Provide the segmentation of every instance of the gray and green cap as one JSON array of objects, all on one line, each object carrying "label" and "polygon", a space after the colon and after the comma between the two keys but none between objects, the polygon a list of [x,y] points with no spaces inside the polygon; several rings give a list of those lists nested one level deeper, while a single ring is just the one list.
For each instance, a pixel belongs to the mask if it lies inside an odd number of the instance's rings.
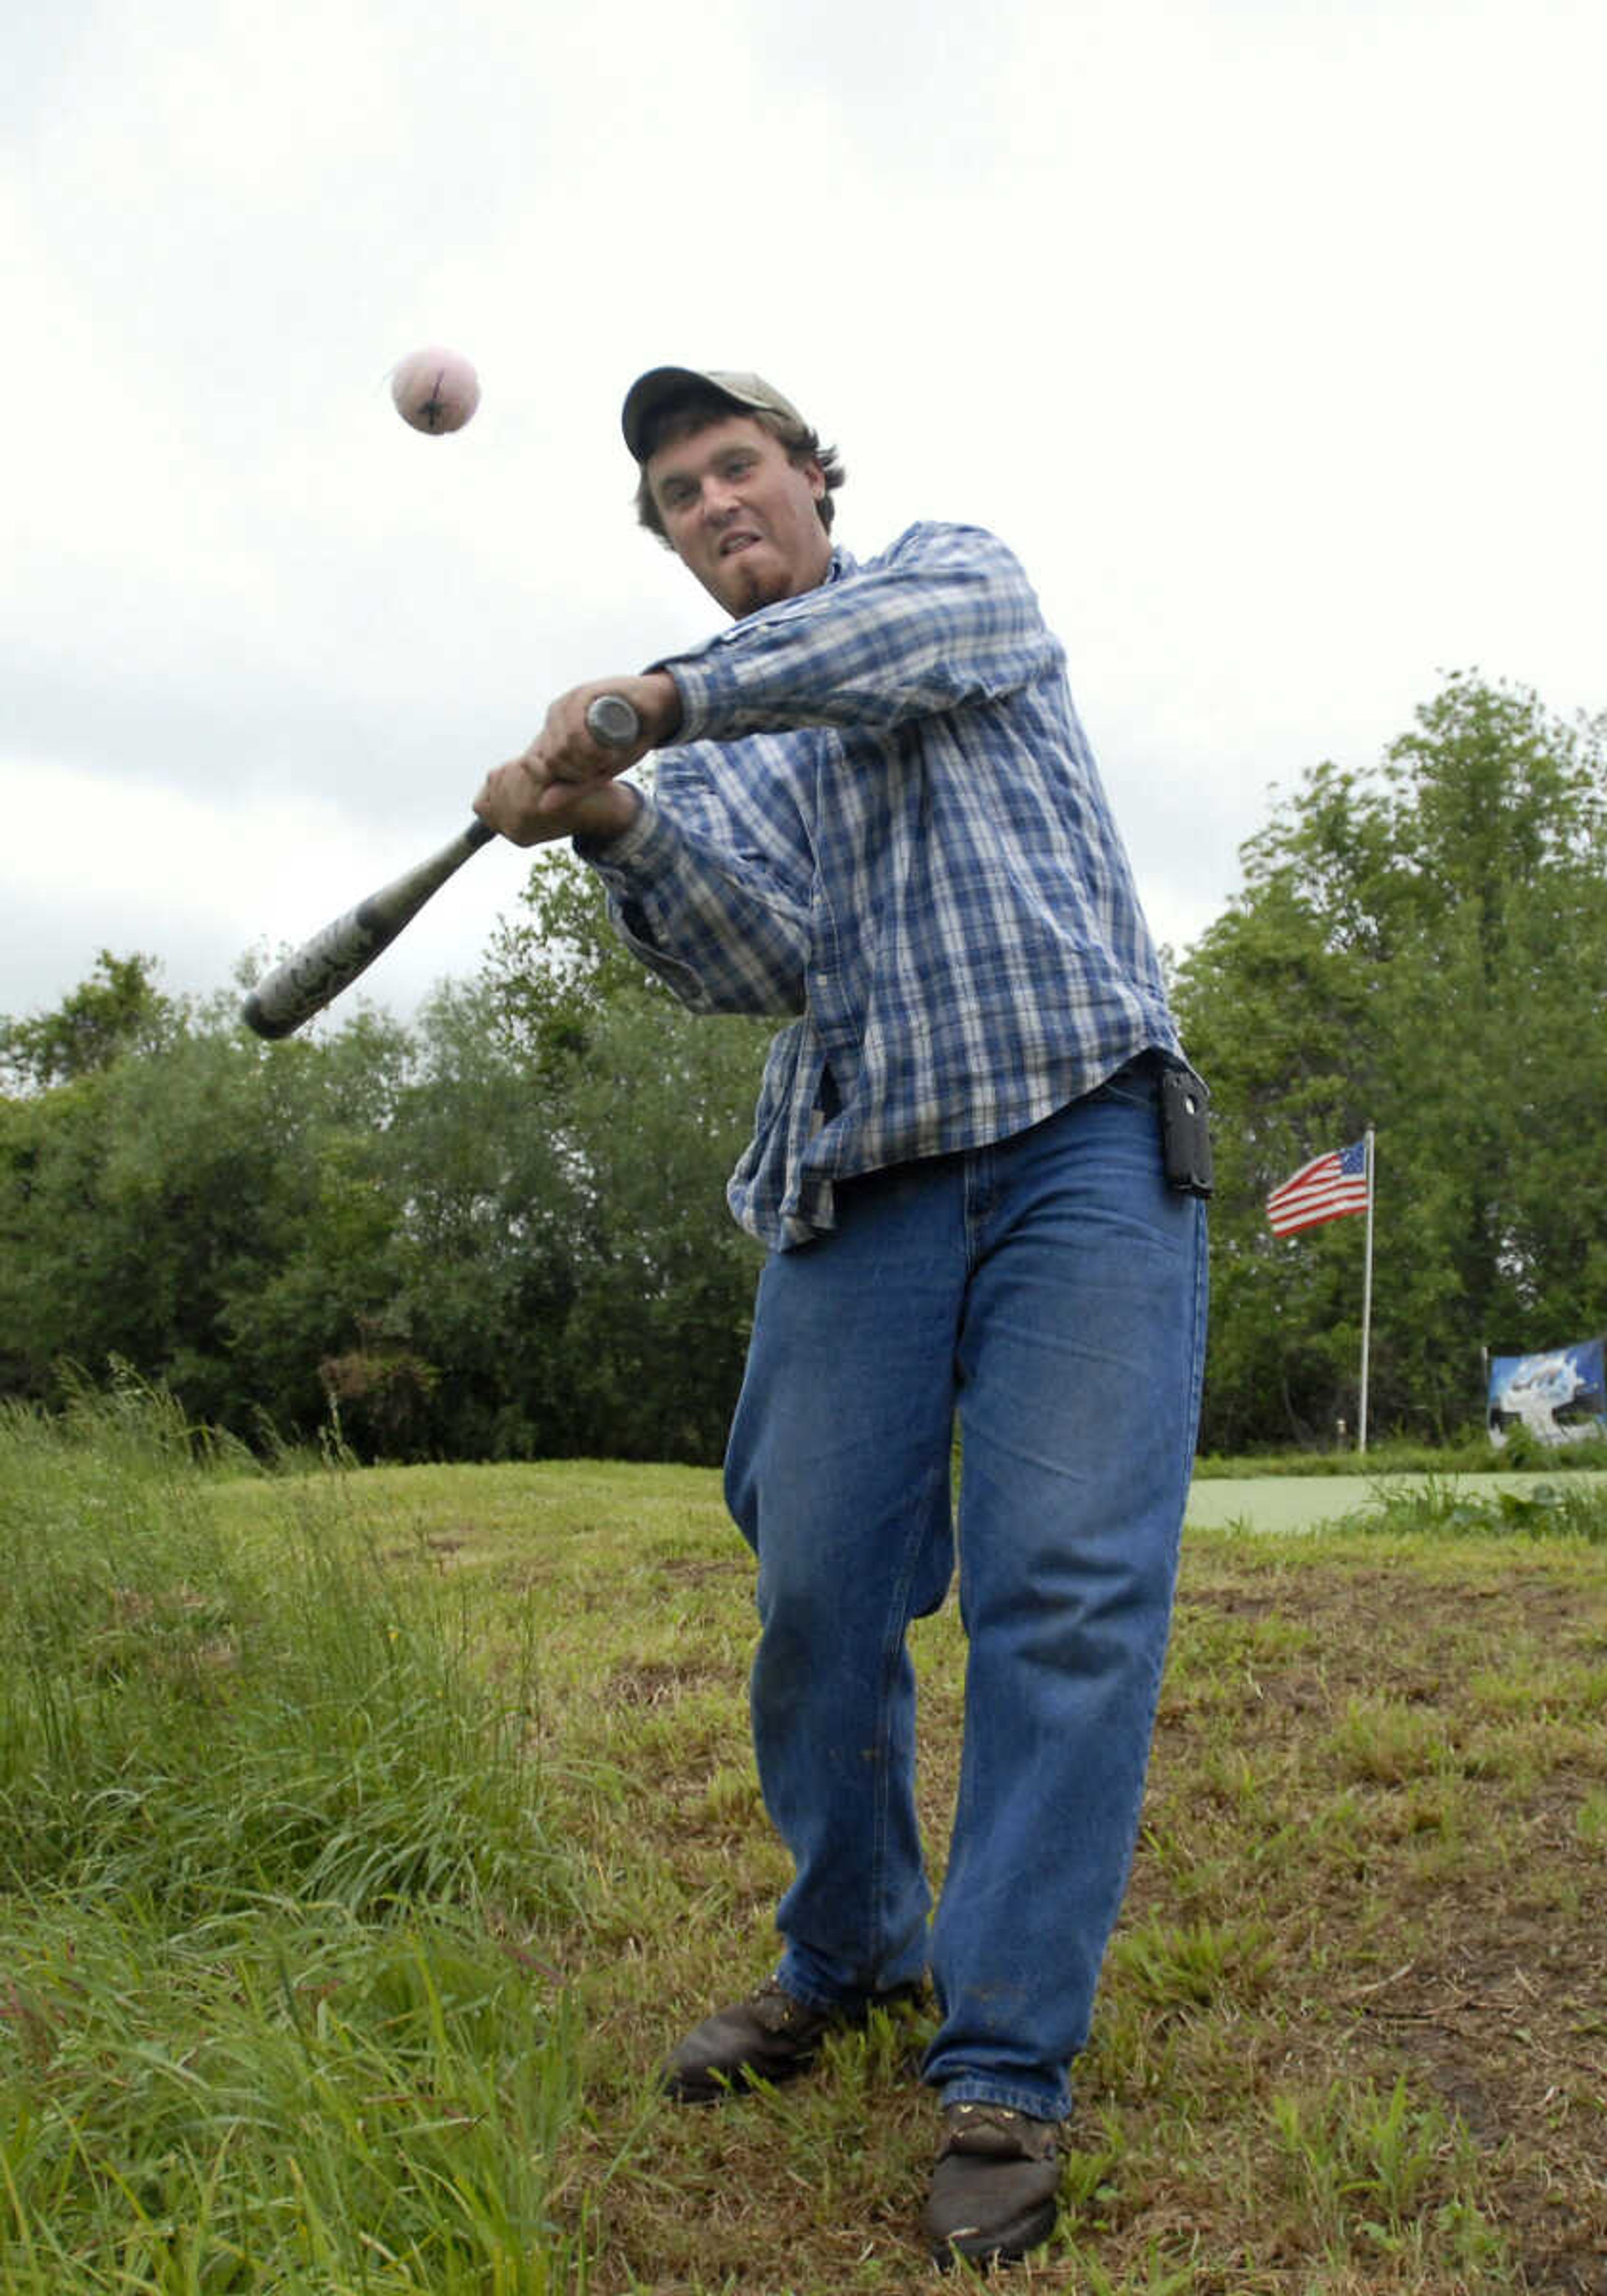
[{"label": "gray and green cap", "polygon": [[622,407],[621,422],[627,446],[639,465],[646,460],[654,419],[668,404],[692,390],[710,391],[730,403],[734,412],[767,412],[806,431],[808,427],[796,407],[779,391],[756,373],[727,371],[701,371],[677,366],[662,366],[646,372],[630,387]]}]

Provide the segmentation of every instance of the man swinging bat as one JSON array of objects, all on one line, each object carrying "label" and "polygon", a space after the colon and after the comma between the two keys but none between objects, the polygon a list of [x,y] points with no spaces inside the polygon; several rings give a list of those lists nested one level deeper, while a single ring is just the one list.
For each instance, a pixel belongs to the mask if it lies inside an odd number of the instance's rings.
[{"label": "man swinging bat", "polygon": [[[752,1139],[729,1185],[734,1215],[769,1249],[725,1472],[732,1515],[756,1554],[759,1635],[750,1687],[754,1748],[767,1808],[793,1859],[775,1972],[690,2032],[667,2060],[667,2092],[689,2105],[804,2072],[829,2032],[932,1983],[938,2021],[921,2073],[939,2096],[944,2124],[922,2229],[939,2261],[1018,2258],[1054,2229],[1059,2128],[1134,1847],[1168,1625],[1201,1387],[1206,1292],[1204,1089],[1185,1066],[1122,847],[1052,637],[1019,563],[990,534],[924,522],[862,563],[832,538],[840,463],[781,394],[756,375],[668,367],[642,375],[623,404],[641,516],[732,619],[708,644],[561,695],[527,751],[488,775],[475,811],[518,845],[569,835],[605,884],[616,930],[693,1010],[777,1016]],[[956,1419],[962,1438],[956,1554],[969,1653],[961,1784],[942,1891],[933,1915],[913,1794],[916,1698],[906,1632],[942,1601],[955,1564],[950,1466]],[[611,753],[586,722],[605,692],[638,713],[637,740]],[[651,748],[659,752],[652,797],[616,777]]]}]

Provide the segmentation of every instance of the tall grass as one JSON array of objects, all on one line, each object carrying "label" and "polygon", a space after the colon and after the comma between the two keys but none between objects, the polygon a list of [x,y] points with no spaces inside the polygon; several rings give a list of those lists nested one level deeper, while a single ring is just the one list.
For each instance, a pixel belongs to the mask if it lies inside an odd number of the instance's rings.
[{"label": "tall grass", "polygon": [[383,1560],[349,1519],[338,1472],[274,1488],[268,1516],[250,1538],[219,1529],[209,1465],[170,1400],[126,1385],[52,1420],[16,1408],[0,1411],[0,1569],[9,1596],[0,1624],[0,2292],[537,2291],[578,2285],[569,2238],[554,2227],[550,2163],[575,2106],[565,2030],[539,1958],[543,1932],[578,1916],[576,1866],[544,1830],[530,1637],[494,1692],[463,1603],[439,1575]]},{"label": "tall grass", "polygon": [[1453,1478],[1430,1477],[1415,1487],[1403,1488],[1380,1483],[1367,1505],[1344,1519],[1346,1529],[1390,1536],[1485,1539],[1577,1540],[1596,1545],[1607,1544],[1607,1490],[1598,1482],[1576,1483],[1540,1481],[1523,1490],[1501,1489],[1488,1495],[1470,1491]]}]

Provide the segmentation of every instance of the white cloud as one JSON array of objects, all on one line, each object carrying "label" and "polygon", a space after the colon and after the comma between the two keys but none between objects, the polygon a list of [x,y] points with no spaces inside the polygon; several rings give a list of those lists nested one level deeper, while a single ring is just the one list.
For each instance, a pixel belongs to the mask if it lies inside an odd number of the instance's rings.
[{"label": "white cloud", "polygon": [[[11,964],[43,965],[53,983],[38,996],[19,996],[8,1009],[15,1013],[48,1004],[56,981],[65,988],[89,975],[102,947],[121,955],[135,949],[156,959],[168,989],[203,995],[231,988],[242,960],[273,960],[453,835],[468,820],[444,815],[428,840],[357,817],[331,799],[255,794],[226,809],[157,783],[71,770],[28,758],[0,762],[0,800],[9,828],[0,879]],[[408,1008],[443,977],[472,973],[496,911],[514,905],[529,857],[494,844],[439,892],[408,934],[380,960],[363,989],[380,1002]]]},{"label": "white cloud", "polygon": [[[1606,321],[1595,291],[1600,11],[1535,0],[1298,12],[1261,0],[1003,0],[982,13],[957,0],[806,0],[784,15],[717,0],[671,15],[643,0],[477,0],[447,15],[420,1],[63,0],[0,29],[0,261],[14,352],[0,574],[0,776],[12,821],[52,824],[7,846],[0,1013],[59,998],[109,942],[164,955],[176,987],[220,986],[242,947],[299,933],[455,828],[485,768],[527,738],[553,689],[701,636],[706,602],[629,522],[630,472],[614,427],[624,383],[662,357],[759,367],[798,397],[847,453],[840,531],[863,554],[923,514],[991,522],[1021,551],[1062,634],[1159,933],[1181,945],[1221,906],[1268,792],[1324,755],[1368,763],[1453,665],[1534,683],[1555,709],[1599,708]],[[427,340],[455,341],[481,368],[481,412],[455,439],[420,439],[389,409],[388,366]],[[471,965],[486,922],[523,872],[503,856],[444,898],[415,957],[399,943],[375,993]]]}]

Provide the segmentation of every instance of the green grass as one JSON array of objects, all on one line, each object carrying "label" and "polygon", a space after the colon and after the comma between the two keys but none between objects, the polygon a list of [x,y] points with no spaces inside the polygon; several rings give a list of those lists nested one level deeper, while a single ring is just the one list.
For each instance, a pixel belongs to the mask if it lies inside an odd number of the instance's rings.
[{"label": "green grass", "polygon": [[1452,1479],[1432,1474],[1419,1488],[1406,1489],[1381,1484],[1368,1505],[1353,1517],[1356,1528],[1381,1533],[1474,1539],[1511,1537],[1544,1540],[1578,1538],[1599,1544],[1607,1543],[1607,1488],[1595,1479],[1570,1486],[1566,1480],[1537,1479],[1523,1489],[1505,1489],[1481,1495]]},{"label": "green grass", "polygon": [[549,1831],[530,1618],[517,1603],[499,1606],[504,1657],[494,1673],[466,1592],[406,1556],[383,1560],[338,1472],[273,1491],[274,1509],[225,1509],[170,1406],[127,1390],[54,1425],[19,1412],[0,1418],[0,1568],[9,1592],[0,1644],[0,2291],[496,2290],[534,2292],[576,2284],[577,2240],[553,2218],[553,2163],[578,2105],[567,2005],[539,1948],[574,1927],[585,1893],[578,1853]]},{"label": "green grass", "polygon": [[[745,1726],[752,1573],[708,1472],[597,1464],[262,1474],[206,1455],[160,1400],[128,1393],[80,1403],[66,1424],[0,1421],[0,1567],[14,1596],[0,1622],[0,2294],[236,2291],[815,2296],[934,2285],[914,2233],[937,2111],[909,2070],[928,2021],[910,2013],[832,2043],[816,2079],[710,2112],[676,2112],[654,2094],[657,2062],[686,2024],[766,1972],[786,1866],[758,1804]],[[1607,1825],[1607,1559],[1591,1500],[1472,1507],[1430,1487],[1410,1503],[1358,1489],[1352,1518],[1314,1537],[1190,1535],[1140,1849],[1068,2129],[1060,2230],[1013,2284],[1107,2296],[1474,2296],[1599,2287],[1607,2259],[1607,1957],[1598,1911]],[[952,1605],[916,1630],[923,1715],[922,1806],[937,1867],[957,1775],[964,1644]]]}]

